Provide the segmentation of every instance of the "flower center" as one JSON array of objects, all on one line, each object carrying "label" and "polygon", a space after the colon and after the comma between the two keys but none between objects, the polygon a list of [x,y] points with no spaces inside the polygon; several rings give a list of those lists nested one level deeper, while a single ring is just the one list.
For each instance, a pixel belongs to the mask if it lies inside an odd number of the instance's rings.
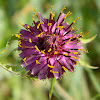
[{"label": "flower center", "polygon": [[49,36],[38,37],[38,41],[37,46],[39,49],[40,50],[45,50],[46,54],[48,52],[52,52],[52,53],[56,51],[59,45],[58,46],[59,38],[59,37],[55,35],[51,36],[53,35]]}]

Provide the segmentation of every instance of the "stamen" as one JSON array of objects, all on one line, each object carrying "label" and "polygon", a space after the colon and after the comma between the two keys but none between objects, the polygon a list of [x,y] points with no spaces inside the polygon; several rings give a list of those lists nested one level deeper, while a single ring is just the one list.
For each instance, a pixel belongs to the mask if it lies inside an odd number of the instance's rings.
[{"label": "stamen", "polygon": [[69,54],[63,54],[63,56],[67,56]]},{"label": "stamen", "polygon": [[21,40],[19,40],[18,43],[19,47],[23,47],[21,45]]},{"label": "stamen", "polygon": [[82,37],[86,35],[90,32],[90,30],[85,34],[81,35]]},{"label": "stamen", "polygon": [[37,29],[39,29],[40,25],[45,23],[43,22],[44,23],[40,23],[37,25]]},{"label": "stamen", "polygon": [[26,56],[23,60],[27,66],[26,60]]},{"label": "stamen", "polygon": [[52,23],[48,23],[47,26],[52,26]]},{"label": "stamen", "polygon": [[73,22],[74,24],[77,20],[81,19],[79,20],[83,20],[79,17],[81,16],[77,17]]},{"label": "stamen", "polygon": [[37,37],[40,37],[44,32],[44,31],[40,33]]},{"label": "stamen", "polygon": [[59,23],[56,28],[59,28],[60,30],[64,27],[63,26],[59,26]]},{"label": "stamen", "polygon": [[51,73],[59,73],[57,72],[50,70]]},{"label": "stamen", "polygon": [[36,60],[36,64],[42,64],[37,60]]},{"label": "stamen", "polygon": [[22,26],[24,27],[24,24],[23,24],[19,22],[16,23],[18,23]]},{"label": "stamen", "polygon": [[78,52],[69,52],[72,54],[78,54]]},{"label": "stamen", "polygon": [[54,16],[55,16],[55,12],[53,13],[52,14],[51,20],[53,20]]},{"label": "stamen", "polygon": [[41,50],[41,53],[44,54],[45,54],[45,50]]},{"label": "stamen", "polygon": [[31,37],[30,39],[29,37],[29,42],[32,43]]},{"label": "stamen", "polygon": [[83,49],[79,49],[77,50],[81,50],[87,53],[89,53],[88,50]]},{"label": "stamen", "polygon": [[17,37],[20,38],[20,35],[22,34],[13,34]]},{"label": "stamen", "polygon": [[48,64],[47,65],[48,67],[53,68],[55,67]]},{"label": "stamen", "polygon": [[50,13],[52,13],[52,10],[54,6],[51,5],[51,9]]},{"label": "stamen", "polygon": [[40,52],[39,48],[35,45],[36,50],[39,52]]},{"label": "stamen", "polygon": [[32,15],[32,19],[34,22],[34,19],[35,15]]},{"label": "stamen", "polygon": [[47,51],[50,52],[52,49],[51,48]]},{"label": "stamen", "polygon": [[65,18],[73,13],[69,11],[65,16],[64,19],[67,19]]},{"label": "stamen", "polygon": [[34,6],[32,10],[35,12],[35,15],[38,15],[35,9],[35,8]]},{"label": "stamen", "polygon": [[63,10],[67,8],[64,6],[61,11],[62,14],[63,12]]},{"label": "stamen", "polygon": [[63,69],[68,71],[68,69],[63,66],[62,67]]},{"label": "stamen", "polygon": [[54,54],[58,54],[57,50],[56,52],[55,50]]},{"label": "stamen", "polygon": [[71,58],[78,59],[77,57],[73,56],[71,56]]}]

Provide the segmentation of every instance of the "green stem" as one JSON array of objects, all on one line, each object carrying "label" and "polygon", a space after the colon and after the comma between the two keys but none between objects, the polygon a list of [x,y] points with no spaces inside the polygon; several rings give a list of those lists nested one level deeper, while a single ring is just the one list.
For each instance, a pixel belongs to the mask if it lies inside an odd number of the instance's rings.
[{"label": "green stem", "polygon": [[56,78],[53,78],[51,81],[51,83],[49,95],[49,99],[51,100],[53,90],[54,84],[56,80]]}]

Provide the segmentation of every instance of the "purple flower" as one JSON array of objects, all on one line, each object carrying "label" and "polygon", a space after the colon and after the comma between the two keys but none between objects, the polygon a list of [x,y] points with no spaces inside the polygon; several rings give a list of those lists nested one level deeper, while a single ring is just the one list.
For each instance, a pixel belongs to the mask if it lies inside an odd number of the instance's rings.
[{"label": "purple flower", "polygon": [[52,12],[52,8],[51,6],[50,18],[48,19],[43,18],[40,13],[38,13],[34,10],[39,20],[40,21],[36,22],[34,20],[34,16],[32,16],[34,26],[30,26],[26,24],[24,25],[20,23],[25,29],[21,29],[20,34],[15,35],[18,37],[19,37],[19,41],[18,50],[20,50],[22,51],[19,55],[20,58],[23,58],[21,66],[25,68],[27,72],[28,70],[28,74],[34,77],[38,77],[38,79],[52,78],[55,77],[56,79],[61,78],[61,77],[65,71],[66,70],[72,72],[74,71],[74,66],[79,59],[80,59],[79,54],[80,56],[79,50],[85,50],[78,44],[82,44],[81,43],[79,39],[84,35],[80,35],[82,34],[82,32],[79,34],[73,34],[76,32],[72,26],[76,21],[76,20],[80,19],[80,17],[76,18],[71,24],[66,23],[68,22],[63,22],[67,16],[71,14],[70,10],[67,14],[62,13],[65,8],[63,8],[58,17],[57,21],[56,22],[54,18],[55,14],[53,13]]}]

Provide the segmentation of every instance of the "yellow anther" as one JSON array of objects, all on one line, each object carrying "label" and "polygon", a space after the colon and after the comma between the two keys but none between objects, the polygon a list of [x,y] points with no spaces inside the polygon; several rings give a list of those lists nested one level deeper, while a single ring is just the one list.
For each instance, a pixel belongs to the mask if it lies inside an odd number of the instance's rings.
[{"label": "yellow anther", "polygon": [[52,10],[54,6],[51,5],[51,9],[50,13],[52,13]]},{"label": "yellow anther", "polygon": [[52,26],[52,23],[48,23],[47,26]]},{"label": "yellow anther", "polygon": [[54,16],[55,16],[55,12],[53,13],[52,14],[51,20],[53,20]]},{"label": "yellow anther", "polygon": [[80,32],[80,36],[81,36],[83,32]]},{"label": "yellow anther", "polygon": [[43,22],[44,23],[40,23],[37,25],[37,29],[39,29],[40,25],[45,23]]},{"label": "yellow anther", "polygon": [[22,34],[15,34],[16,37],[20,38],[20,35]]},{"label": "yellow anther", "polygon": [[47,51],[50,52],[52,49],[51,48]]},{"label": "yellow anther", "polygon": [[29,42],[32,43],[31,37],[30,39],[29,37]]},{"label": "yellow anther", "polygon": [[24,27],[24,25],[22,23],[18,22],[20,25]]},{"label": "yellow anther", "polygon": [[89,53],[88,50],[83,49],[79,49],[77,50],[81,50],[87,53]]},{"label": "yellow anther", "polygon": [[30,27],[28,24],[27,26],[28,30]]},{"label": "yellow anther", "polygon": [[63,10],[67,8],[64,6],[61,11],[62,14],[63,12]]},{"label": "yellow anther", "polygon": [[35,9],[35,6],[32,10],[35,12],[35,15],[38,15]]},{"label": "yellow anther", "polygon": [[90,32],[90,29],[87,33],[82,35],[82,37],[86,35]]},{"label": "yellow anther", "polygon": [[19,40],[18,43],[19,47],[23,47],[21,45],[21,40]]},{"label": "yellow anther", "polygon": [[69,11],[65,16],[64,19],[68,16],[72,14],[73,13]]},{"label": "yellow anther", "polygon": [[37,60],[36,60],[36,64],[42,64]]},{"label": "yellow anther", "polygon": [[39,52],[40,52],[39,48],[35,45],[36,50]]},{"label": "yellow anther", "polygon": [[56,28],[59,28],[60,30],[64,27],[63,26],[59,26],[59,23]]},{"label": "yellow anther", "polygon": [[23,60],[27,66],[26,60],[26,56]]},{"label": "yellow anther", "polygon": [[77,57],[73,56],[71,56],[71,58],[78,59]]},{"label": "yellow anther", "polygon": [[76,34],[72,37],[69,38],[72,39],[76,36]]},{"label": "yellow anther", "polygon": [[41,50],[41,53],[44,54],[45,54],[45,50]]},{"label": "yellow anther", "polygon": [[50,70],[51,73],[59,73],[57,72]]},{"label": "yellow anther", "polygon": [[72,27],[71,31],[73,31],[75,27]]},{"label": "yellow anther", "polygon": [[56,52],[55,50],[54,54],[58,54],[57,50]]},{"label": "yellow anther", "polygon": [[34,19],[35,15],[32,15],[32,19],[34,22]]},{"label": "yellow anther", "polygon": [[68,56],[68,54],[63,54],[63,56]]},{"label": "yellow anther", "polygon": [[68,69],[63,66],[62,67],[63,69],[68,71]]},{"label": "yellow anther", "polygon": [[40,33],[37,37],[40,37],[44,32],[44,31]]},{"label": "yellow anther", "polygon": [[73,22],[74,23],[78,20],[80,19],[81,20],[80,16],[76,18]]},{"label": "yellow anther", "polygon": [[53,68],[55,67],[48,64],[47,65],[48,67]]},{"label": "yellow anther", "polygon": [[69,52],[72,54],[78,54],[78,52]]}]

